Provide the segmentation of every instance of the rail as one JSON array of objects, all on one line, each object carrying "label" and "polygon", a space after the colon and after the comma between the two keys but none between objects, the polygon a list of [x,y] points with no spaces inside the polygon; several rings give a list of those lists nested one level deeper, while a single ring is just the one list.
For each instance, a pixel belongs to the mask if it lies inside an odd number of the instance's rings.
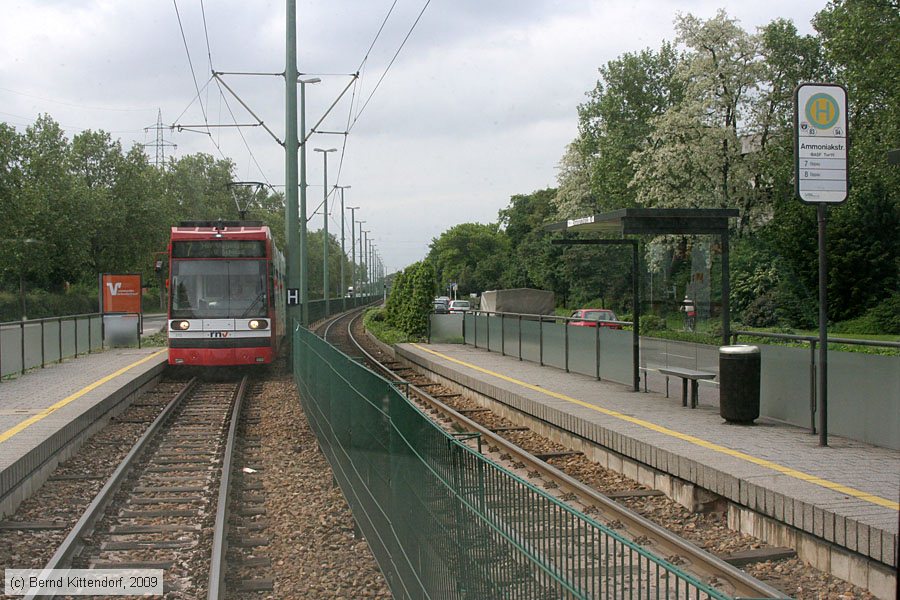
[{"label": "rail", "polygon": [[458,436],[450,435],[432,423],[400,390],[404,384],[381,378],[306,329],[294,325],[293,369],[306,415],[365,536],[396,598],[448,597],[595,598],[728,598],[719,592],[489,460]]},{"label": "rail", "polygon": [[[68,568],[73,558],[80,550],[86,537],[90,534],[117,492],[133,466],[140,458],[144,450],[195,386],[197,381],[195,377],[187,382],[184,387],[161,412],[137,441],[109,478],[55,552],[44,568],[46,570]],[[26,600],[38,597],[37,593],[32,592],[26,595]]]}]

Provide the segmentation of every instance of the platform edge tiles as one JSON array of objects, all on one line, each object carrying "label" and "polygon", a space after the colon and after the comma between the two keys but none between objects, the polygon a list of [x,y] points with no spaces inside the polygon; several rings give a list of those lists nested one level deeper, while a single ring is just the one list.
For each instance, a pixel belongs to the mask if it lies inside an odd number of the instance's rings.
[{"label": "platform edge tiles", "polygon": [[[78,358],[46,369],[26,374],[17,379],[0,383],[0,397],[17,394],[34,395],[35,384],[66,377],[70,390],[59,398],[41,397],[34,400],[36,414],[0,432],[0,518],[12,514],[18,506],[43,484],[59,463],[72,456],[89,437],[104,426],[109,418],[124,410],[133,398],[156,385],[166,366],[166,351],[154,348],[141,351],[134,349],[111,350]],[[30,392],[18,391],[25,386]]]},{"label": "platform edge tiles", "polygon": [[[768,461],[747,462],[748,454],[735,461],[725,453],[713,460],[694,459],[689,453],[701,454],[693,444],[705,442],[686,434],[687,441],[670,438],[658,446],[651,441],[656,433],[628,421],[641,422],[640,414],[613,419],[578,405],[584,403],[542,386],[531,385],[481,367],[482,360],[496,368],[497,361],[508,360],[512,369],[532,369],[532,379],[542,373],[587,381],[613,394],[634,394],[617,385],[596,382],[589,378],[467,347],[438,345],[398,344],[395,348],[396,360],[421,366],[435,373],[438,380],[457,392],[468,392],[486,407],[567,447],[584,452],[586,457],[661,492],[691,510],[727,508],[728,526],[773,545],[795,547],[800,558],[820,569],[867,589],[880,598],[894,598],[897,588],[897,502],[873,496],[877,503],[850,496],[848,500],[862,507],[843,516],[826,501],[809,500],[809,486],[820,485],[822,494],[812,494],[815,499],[848,491],[867,496],[851,488],[827,489],[828,481],[809,476],[814,482],[797,478],[806,474],[795,471],[790,475],[772,469],[780,466]],[[805,491],[804,500],[790,490],[800,487]],[[617,421],[607,427],[595,421]],[[541,400],[534,400],[534,393],[544,394]],[[640,394],[646,399],[654,394]]]}]

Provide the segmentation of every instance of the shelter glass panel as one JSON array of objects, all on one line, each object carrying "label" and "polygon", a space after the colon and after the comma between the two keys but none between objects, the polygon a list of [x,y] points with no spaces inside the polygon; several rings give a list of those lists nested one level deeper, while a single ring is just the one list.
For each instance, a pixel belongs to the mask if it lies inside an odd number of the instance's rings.
[{"label": "shelter glass panel", "polygon": [[464,313],[464,331],[465,343],[471,345],[475,344],[475,313]]},{"label": "shelter glass panel", "polygon": [[82,318],[77,321],[77,348],[79,353],[87,353],[90,348],[89,325],[89,318]]},{"label": "shelter glass panel", "polygon": [[488,324],[489,340],[488,338],[489,349],[496,352],[501,352],[503,341],[503,333],[502,316],[498,315],[487,315],[486,318]]},{"label": "shelter glass panel", "polygon": [[26,323],[24,330],[24,351],[25,369],[40,367],[42,363],[42,351],[41,342],[42,340],[40,323]]},{"label": "shelter glass panel", "polygon": [[431,343],[463,343],[463,314],[430,314],[431,334]]},{"label": "shelter glass panel", "polygon": [[900,356],[884,356],[850,352],[833,351],[828,354],[828,418],[829,432],[900,451]]},{"label": "shelter glass panel", "polygon": [[20,326],[16,325],[0,326],[0,370],[2,370],[2,376],[10,375],[22,371],[21,351],[22,335]]},{"label": "shelter glass panel", "polygon": [[67,358],[75,356],[75,323],[73,319],[60,320],[61,330],[61,339],[62,357]]},{"label": "shelter glass panel", "polygon": [[540,346],[541,329],[542,325],[540,319],[529,319],[523,318],[521,323],[522,335],[522,359],[537,363],[540,362],[541,351]]},{"label": "shelter glass panel", "polygon": [[488,324],[486,315],[478,314],[474,314],[474,330],[475,340],[474,345],[477,347],[486,348],[488,341]]},{"label": "shelter glass panel", "polygon": [[44,351],[45,363],[56,362],[60,360],[60,322],[59,320],[45,322],[43,331],[44,345]]},{"label": "shelter glass panel", "polygon": [[139,339],[139,320],[137,315],[130,315],[123,314],[119,315],[104,315],[105,342],[108,347],[122,347],[137,346]]},{"label": "shelter glass panel", "polygon": [[504,316],[503,332],[504,338],[504,351],[506,355],[519,357],[519,346],[520,324],[519,318]]},{"label": "shelter glass panel", "polygon": [[584,327],[568,326],[569,344],[569,369],[574,372],[594,377],[596,376],[597,336],[598,332],[598,328],[594,327]]},{"label": "shelter glass panel", "polygon": [[545,365],[549,365],[561,369],[565,369],[565,342],[566,324],[554,322],[544,322],[543,333],[543,360]]},{"label": "shelter glass panel", "polygon": [[95,350],[102,349],[102,320],[100,316],[93,316],[89,318],[90,324],[90,336],[91,350]]},{"label": "shelter glass panel", "polygon": [[614,330],[607,328],[600,328],[600,375],[602,379],[607,379],[621,383],[628,384],[633,381],[633,361],[632,332],[624,330]]},{"label": "shelter glass panel", "polygon": [[763,415],[802,427],[810,427],[810,349],[772,345],[760,345],[761,376],[760,383],[760,411]]}]

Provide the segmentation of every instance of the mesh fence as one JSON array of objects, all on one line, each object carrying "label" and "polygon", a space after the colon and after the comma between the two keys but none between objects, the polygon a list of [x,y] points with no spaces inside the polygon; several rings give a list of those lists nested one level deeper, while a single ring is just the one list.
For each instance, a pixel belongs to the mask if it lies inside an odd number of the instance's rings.
[{"label": "mesh fence", "polygon": [[651,598],[728,598],[509,471],[482,457],[465,431],[453,436],[434,425],[405,395],[405,382],[390,382],[372,372],[305,329],[295,326],[293,336],[293,368],[305,412],[348,503],[396,598],[466,599]]}]

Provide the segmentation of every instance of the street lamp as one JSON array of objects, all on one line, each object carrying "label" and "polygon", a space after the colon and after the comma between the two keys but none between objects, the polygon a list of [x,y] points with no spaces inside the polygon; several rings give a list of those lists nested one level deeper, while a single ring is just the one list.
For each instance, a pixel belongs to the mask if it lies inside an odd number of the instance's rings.
[{"label": "street lamp", "polygon": [[363,234],[362,225],[368,222],[364,220],[356,221],[360,225],[359,232],[359,253],[358,255],[360,263],[355,267],[355,271],[357,278],[357,293],[362,293],[363,282],[362,275],[359,267],[361,267],[364,259],[363,250]]},{"label": "street lamp", "polygon": [[345,249],[345,223],[344,190],[352,188],[349,184],[345,186],[335,186],[336,188],[341,190],[341,260],[340,264],[341,268],[340,285],[340,290],[342,301],[342,310],[346,310],[346,305],[345,270],[344,263],[346,262]]},{"label": "street lamp", "polygon": [[354,286],[354,295],[360,293],[356,285],[355,273],[356,269],[355,263],[356,259],[355,244],[355,211],[361,207],[346,207],[346,210],[351,210],[351,237],[350,241],[351,251],[351,266],[352,270],[351,275],[351,281]]},{"label": "street lamp", "polygon": [[327,175],[327,157],[328,153],[337,151],[336,147],[326,149],[318,148],[314,148],[314,151],[322,153],[324,161],[323,184],[323,221],[324,225],[323,248],[323,292],[325,300],[325,314],[330,316],[330,299],[329,282],[328,259],[329,234],[328,233],[328,204],[327,200],[328,196]]},{"label": "street lamp", "polygon": [[365,261],[365,268],[361,274],[361,286],[366,288],[368,296],[369,279],[368,278],[368,255],[363,253],[365,248],[367,253],[368,245],[368,235],[372,230],[360,230],[360,257],[361,261]]},{"label": "street lamp", "polygon": [[[303,326],[307,326],[309,322],[308,315],[308,298],[309,294],[308,269],[306,198],[307,185],[306,178],[306,142],[309,136],[306,131],[305,120],[305,85],[318,83],[322,80],[317,77],[306,79],[298,79],[300,86],[300,123],[302,138],[299,143],[300,149],[300,202],[299,219],[295,216],[290,226],[295,227],[299,220],[299,256],[292,259],[295,263],[299,257],[299,279],[301,311],[301,321]],[[292,211],[288,211],[289,218]],[[290,254],[295,254],[292,249]]]}]

